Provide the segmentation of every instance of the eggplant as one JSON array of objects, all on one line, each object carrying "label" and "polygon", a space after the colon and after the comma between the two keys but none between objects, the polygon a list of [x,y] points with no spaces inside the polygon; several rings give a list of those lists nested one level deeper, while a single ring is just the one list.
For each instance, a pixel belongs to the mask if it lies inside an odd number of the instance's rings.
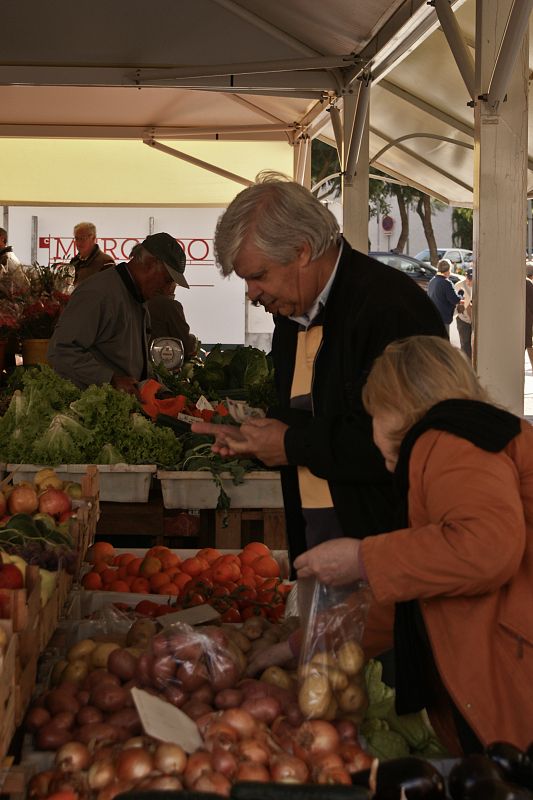
[{"label": "eggplant", "polygon": [[466,757],[453,767],[449,774],[448,781],[449,792],[453,800],[470,800],[470,791],[477,782],[484,780],[488,780],[503,781],[503,774],[499,767],[486,756],[479,754],[473,754]]},{"label": "eggplant", "polygon": [[496,742],[486,747],[486,754],[490,760],[500,768],[506,780],[533,790],[533,766],[527,754],[523,752],[514,745],[507,742]]},{"label": "eggplant", "polygon": [[527,789],[500,781],[491,779],[486,779],[476,782],[468,794],[469,800],[533,800],[533,795]]},{"label": "eggplant", "polygon": [[[444,779],[437,769],[427,761],[416,757],[406,757],[379,762],[375,778],[375,789],[374,800],[399,800],[403,795],[409,800],[446,800]],[[373,773],[370,785],[373,789],[372,783]]]}]

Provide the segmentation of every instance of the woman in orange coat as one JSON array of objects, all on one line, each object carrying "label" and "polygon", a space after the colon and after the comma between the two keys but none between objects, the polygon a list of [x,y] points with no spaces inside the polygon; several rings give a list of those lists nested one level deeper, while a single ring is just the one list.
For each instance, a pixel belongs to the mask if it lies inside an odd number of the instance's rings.
[{"label": "woman in orange coat", "polygon": [[395,644],[397,712],[405,713],[426,707],[438,734],[454,753],[475,751],[495,740],[505,740],[525,749],[533,740],[533,427],[521,419],[491,404],[462,353],[441,338],[420,336],[392,343],[373,364],[362,398],[373,419],[374,439],[395,479],[404,502],[395,531],[359,540],[345,538],[327,541],[301,555],[295,562],[299,577],[313,576],[325,583],[340,585],[365,577],[376,601],[369,617],[365,645],[370,655]]}]

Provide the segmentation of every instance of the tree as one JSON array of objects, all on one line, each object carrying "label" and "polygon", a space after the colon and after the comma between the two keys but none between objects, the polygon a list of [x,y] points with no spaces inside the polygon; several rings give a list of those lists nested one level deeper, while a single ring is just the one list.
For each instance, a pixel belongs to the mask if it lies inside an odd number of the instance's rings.
[{"label": "tree", "polygon": [[452,223],[453,227],[452,240],[454,246],[469,249],[473,249],[473,210],[466,208],[454,208],[452,215]]}]

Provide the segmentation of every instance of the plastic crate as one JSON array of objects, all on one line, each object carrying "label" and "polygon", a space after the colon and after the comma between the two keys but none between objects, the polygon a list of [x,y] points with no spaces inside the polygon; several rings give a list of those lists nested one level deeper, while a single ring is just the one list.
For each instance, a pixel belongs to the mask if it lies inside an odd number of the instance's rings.
[{"label": "plastic crate", "polygon": [[[158,471],[157,476],[161,482],[164,508],[172,508],[213,509],[217,506],[219,489],[209,472],[166,471]],[[230,498],[231,508],[283,508],[283,502],[279,472],[258,471],[245,474],[243,483],[235,485],[229,473],[223,473],[221,477],[223,487]]]},{"label": "plastic crate", "polygon": [[[113,465],[98,465],[100,502],[143,503],[147,502],[153,476],[157,469],[156,465],[136,465],[117,464]],[[7,471],[14,471],[13,479],[14,483],[25,481],[32,482],[35,474],[43,466],[26,464],[21,465],[7,464]],[[79,481],[80,475],[87,472],[87,465],[60,465],[54,468],[60,479],[66,481],[70,480]]]}]

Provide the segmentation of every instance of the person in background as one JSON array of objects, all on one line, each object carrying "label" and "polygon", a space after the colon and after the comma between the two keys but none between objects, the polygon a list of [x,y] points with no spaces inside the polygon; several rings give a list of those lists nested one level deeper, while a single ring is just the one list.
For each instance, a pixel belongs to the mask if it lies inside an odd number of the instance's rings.
[{"label": "person in background", "polygon": [[115,262],[112,258],[101,250],[96,241],[96,228],[94,224],[89,222],[81,222],[74,226],[73,236],[77,252],[76,256],[71,259],[70,263],[74,268],[75,272],[74,277],[74,285],[76,286],[89,277],[107,268],[114,266]]},{"label": "person in background", "polygon": [[[458,282],[454,287],[455,291],[462,299],[461,304],[457,306],[457,312],[456,321],[460,342],[461,348],[471,361],[472,359],[472,303],[473,281],[473,267],[468,267],[465,274],[465,278]],[[459,310],[462,304],[463,310]]]},{"label": "person in background", "polygon": [[[299,556],[295,563],[299,578],[313,577],[325,584],[339,586],[361,579],[368,582],[373,598],[363,642],[366,655],[371,657],[394,641],[396,661],[396,709],[401,715],[426,708],[436,732],[452,755],[479,751],[493,741],[507,741],[524,750],[532,739],[533,691],[533,426],[491,402],[463,353],[439,337],[417,336],[390,344],[374,364],[363,391],[363,404],[372,418],[374,440],[394,477],[401,502],[397,530],[360,540],[349,538],[327,541]],[[283,663],[294,656],[289,642],[276,646],[276,663]]]},{"label": "person in background", "polygon": [[281,467],[281,474],[290,560],[327,538],[346,536],[361,538],[394,527],[392,483],[379,452],[373,443],[370,420],[361,404],[361,391],[374,359],[391,340],[420,331],[445,336],[443,325],[432,303],[408,276],[355,250],[341,235],[335,217],[309,190],[274,173],[262,173],[256,183],[238,194],[218,221],[214,241],[217,260],[225,276],[234,272],[246,282],[249,299],[275,316],[272,350],[278,401],[266,419],[254,420],[240,426],[193,424],[192,431],[216,435],[214,449],[222,455],[250,453],[267,465]]},{"label": "person in background", "polygon": [[133,248],[130,261],[105,270],[84,281],[76,288],[60,318],[49,345],[48,362],[61,376],[70,380],[82,390],[93,384],[109,383],[116,388],[138,396],[138,382],[148,377],[151,372],[148,354],[148,314],[143,303],[176,283],[187,288],[188,284],[183,274],[186,262],[185,254],[174,238],[165,232],[149,235],[144,241]]},{"label": "person in background", "polygon": [[526,297],[525,320],[525,348],[527,351],[532,370],[533,370],[533,286],[533,266],[526,266]]},{"label": "person in background", "polygon": [[183,345],[185,358],[189,358],[196,353],[198,342],[197,338],[192,334],[186,320],[182,304],[174,298],[176,283],[168,285],[162,294],[156,295],[146,302],[145,306],[149,313],[150,319],[149,331],[151,339],[167,337],[180,339]]},{"label": "person in background", "polygon": [[4,228],[0,228],[0,267],[3,272],[9,274],[13,272],[17,272],[21,268],[21,263],[13,251],[12,247],[7,244],[8,237],[7,232]]},{"label": "person in background", "polygon": [[450,278],[451,269],[452,265],[450,259],[442,259],[438,262],[437,269],[437,273],[429,282],[427,289],[428,296],[437,308],[448,333],[456,307],[461,303],[461,298],[456,292],[453,284]]}]

